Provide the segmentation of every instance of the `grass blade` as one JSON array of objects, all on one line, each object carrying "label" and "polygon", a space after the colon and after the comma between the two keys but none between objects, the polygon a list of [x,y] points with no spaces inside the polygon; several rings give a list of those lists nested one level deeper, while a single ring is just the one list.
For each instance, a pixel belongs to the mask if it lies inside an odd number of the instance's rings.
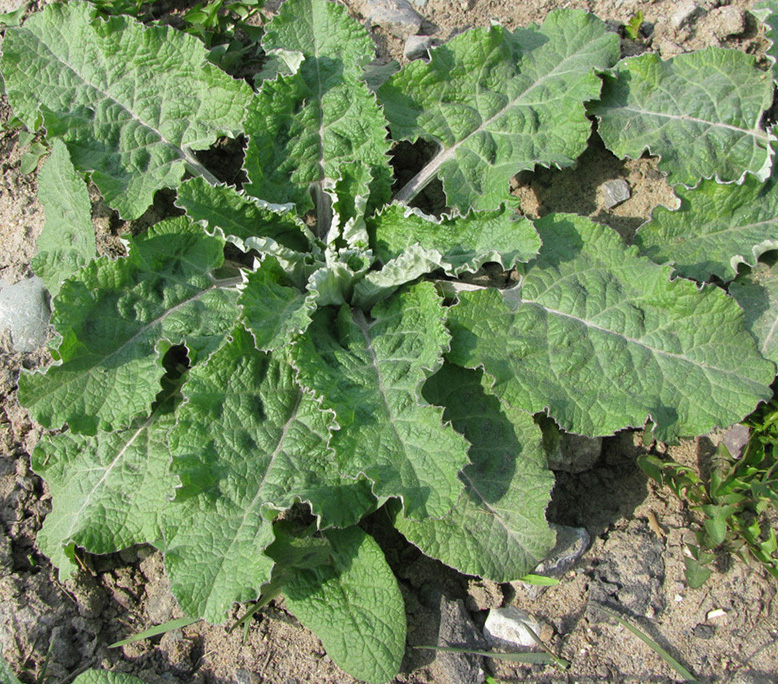
[{"label": "grass blade", "polygon": [[109,648],[115,648],[146,639],[177,629],[182,628],[197,622],[200,618],[193,618],[186,617],[177,619],[155,626],[122,640],[110,645]]},{"label": "grass blade", "polygon": [[616,612],[602,604],[598,604],[599,608],[608,615],[616,620],[620,624],[631,632],[658,654],[663,660],[683,678],[685,682],[692,684],[698,684],[695,677],[663,648],[656,642],[637,628],[623,618]]},{"label": "grass blade", "polygon": [[530,584],[540,586],[552,586],[560,584],[560,580],[552,577],[530,573],[521,577],[519,581]]},{"label": "grass blade", "polygon": [[554,664],[554,659],[548,653],[542,652],[517,652],[511,653],[479,650],[463,647],[431,646],[427,645],[420,645],[413,648],[432,650],[444,652],[459,653],[478,655],[491,658],[527,664]]}]

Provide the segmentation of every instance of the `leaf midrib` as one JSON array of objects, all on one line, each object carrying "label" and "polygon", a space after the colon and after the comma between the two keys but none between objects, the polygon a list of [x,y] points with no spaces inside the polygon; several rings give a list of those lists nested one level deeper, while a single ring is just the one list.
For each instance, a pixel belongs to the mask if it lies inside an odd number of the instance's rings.
[{"label": "leaf midrib", "polygon": [[236,557],[232,550],[249,519],[258,520],[260,529],[268,524],[260,513],[257,517],[253,515],[258,502],[262,505],[269,502],[265,501],[265,485],[269,475],[278,456],[282,451],[290,427],[296,419],[303,395],[302,391],[298,391],[294,404],[277,440],[276,446],[268,462],[263,475],[256,487],[256,493],[247,506],[243,508],[243,514],[240,519],[240,523],[232,536],[227,551],[219,556],[218,566],[212,576],[210,584],[211,589],[206,603],[210,603],[210,597],[218,583],[226,563]]},{"label": "leaf midrib", "polygon": [[[26,33],[61,65],[78,79],[81,83],[99,93],[111,102],[116,104],[121,110],[127,112],[131,119],[157,136],[160,141],[174,150],[180,159],[196,168],[202,168],[199,162],[183,147],[170,141],[155,127],[139,118],[130,107],[90,81],[59,55],[50,48],[48,43],[31,30],[27,29]],[[20,28],[19,33],[23,33]]]},{"label": "leaf midrib", "polygon": [[[460,147],[474,136],[482,132],[497,119],[513,108],[524,105],[522,100],[537,87],[543,84],[552,77],[559,77],[572,74],[590,75],[591,68],[585,72],[580,69],[561,70],[569,61],[579,58],[595,41],[591,41],[584,46],[558,63],[553,69],[534,82],[478,127],[450,147],[441,149],[429,163],[396,194],[395,201],[410,201],[438,172],[444,163],[453,158]],[[603,36],[599,36],[596,40],[600,40]],[[532,102],[524,106],[532,106]]]},{"label": "leaf midrib", "polygon": [[710,371],[736,377],[741,383],[746,381],[762,388],[760,384],[732,370],[718,367],[699,362],[677,353],[653,347],[641,340],[629,336],[621,332],[600,326],[588,320],[563,311],[551,308],[539,302],[522,299],[520,304],[534,306],[551,315],[573,320],[587,327],[624,340],[628,343],[641,347],[658,356],[666,356],[699,368],[705,371]]},{"label": "leaf midrib", "polygon": [[650,110],[624,105],[620,105],[616,107],[604,108],[601,111],[607,110],[632,113],[647,116],[651,116],[706,125],[713,128],[717,128],[729,130],[737,132],[753,138],[763,140],[765,144],[769,143],[770,137],[768,133],[757,129],[747,129],[729,124],[707,120],[685,114],[673,114]]}]

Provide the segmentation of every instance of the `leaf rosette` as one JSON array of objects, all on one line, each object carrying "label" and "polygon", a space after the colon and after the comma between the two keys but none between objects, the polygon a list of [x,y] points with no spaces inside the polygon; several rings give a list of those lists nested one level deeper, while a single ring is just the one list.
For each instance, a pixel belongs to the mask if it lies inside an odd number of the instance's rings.
[{"label": "leaf rosette", "polygon": [[[380,542],[369,534],[375,520],[390,520],[408,541],[453,568],[502,582],[518,579],[538,565],[555,541],[544,515],[553,482],[533,413],[545,412],[567,431],[598,436],[653,421],[657,438],[674,439],[738,421],[769,396],[775,369],[770,320],[743,314],[732,297],[710,285],[701,289],[623,244],[616,232],[581,217],[550,215],[534,223],[514,212],[507,180],[520,170],[573,164],[587,146],[594,111],[607,144],[629,156],[655,144],[650,134],[633,150],[610,132],[631,101],[618,100],[625,80],[657,102],[643,71],[653,69],[669,84],[683,68],[701,74],[713,64],[731,64],[749,128],[728,117],[698,134],[697,146],[721,147],[719,134],[742,128],[727,164],[713,157],[723,179],[770,168],[769,136],[754,125],[765,102],[765,77],[750,60],[714,52],[659,68],[646,58],[604,74],[618,59],[618,39],[599,19],[578,11],[554,11],[541,26],[471,30],[432,52],[430,63],[409,63],[382,84],[365,70],[375,54],[369,34],[341,5],[323,0],[288,0],[265,28],[261,46],[267,58],[255,92],[208,63],[206,50],[195,38],[121,17],[101,20],[87,4],[52,5],[6,36],[1,66],[11,104],[30,129],[43,122],[53,150],[41,173],[41,198],[48,217],[35,266],[54,295],[55,361],[47,370],[21,374],[19,396],[38,423],[63,432],[43,438],[33,463],[49,482],[54,501],[38,542],[61,570],[72,571],[77,548],[101,554],[146,541],[163,550],[173,591],[186,614],[219,623],[229,618],[234,602],[264,601],[284,590],[288,608],[318,634],[337,665],[365,681],[389,681],[399,670],[406,638],[403,597]],[[95,258],[84,172],[124,218],[141,215],[159,188],[174,188],[181,216],[172,217],[129,239],[126,257]],[[247,138],[242,187],[219,182],[194,153],[223,135]],[[438,144],[438,152],[390,202],[394,174],[389,153],[394,141],[422,139]],[[433,178],[441,180],[451,211],[437,218],[410,204]],[[774,277],[732,285],[739,302],[761,295],[760,306],[774,308]],[[676,169],[663,151],[665,166],[683,183],[700,172],[699,159]],[[715,257],[726,269],[743,250],[726,243]],[[751,248],[754,260],[773,237],[770,221]],[[509,274],[496,288],[484,275],[488,263]]]}]

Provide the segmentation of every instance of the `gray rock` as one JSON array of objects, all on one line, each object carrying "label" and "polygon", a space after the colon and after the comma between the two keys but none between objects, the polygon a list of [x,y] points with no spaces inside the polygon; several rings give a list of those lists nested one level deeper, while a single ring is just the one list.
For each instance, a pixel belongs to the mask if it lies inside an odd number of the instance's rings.
[{"label": "gray rock", "polygon": [[260,684],[262,680],[261,680],[260,676],[253,672],[251,672],[245,669],[241,668],[236,671],[234,680],[235,684]]},{"label": "gray rock", "polygon": [[630,198],[631,195],[628,183],[622,179],[617,179],[604,182],[601,187],[603,195],[604,206],[606,210],[612,209]]},{"label": "gray rock", "polygon": [[[439,603],[440,613],[439,646],[468,646],[477,650],[483,650],[486,644],[483,638],[474,624],[462,600],[449,600],[441,594]],[[485,672],[483,668],[483,657],[467,653],[438,652],[436,658],[439,665],[446,675],[446,681],[450,684],[482,684],[485,680]]]},{"label": "gray rock", "polygon": [[406,39],[410,36],[418,33],[424,20],[413,8],[407,0],[364,0],[364,13],[371,24],[380,26],[398,38]]},{"label": "gray rock", "polygon": [[732,456],[736,458],[739,458],[743,450],[748,443],[750,436],[750,429],[745,425],[741,424],[737,424],[730,427],[725,433],[722,439],[722,442]]},{"label": "gray rock", "polygon": [[711,18],[713,21],[713,33],[719,38],[724,38],[732,36],[738,36],[744,33],[747,29],[747,20],[745,11],[739,8],[732,6],[724,6],[711,13]]},{"label": "gray rock", "polygon": [[[532,573],[557,578],[562,576],[576,565],[590,546],[591,539],[589,534],[585,528],[581,528],[559,525],[551,523],[551,527],[556,532],[556,544],[547,556],[535,569]],[[512,585],[520,587],[528,598],[533,600],[539,597],[548,587],[535,585],[524,582],[517,582]]]},{"label": "gray rock", "polygon": [[671,17],[671,24],[673,29],[677,30],[691,23],[703,10],[694,2],[690,0],[687,1],[680,3]]},{"label": "gray rock", "polygon": [[29,352],[42,345],[46,340],[48,323],[50,315],[47,292],[43,280],[35,276],[10,285],[0,280],[0,330],[10,329],[13,347],[16,352]]},{"label": "gray rock", "polygon": [[413,35],[406,40],[404,48],[404,55],[406,59],[411,60],[422,58],[427,56],[429,51],[432,46],[432,38],[429,36]]},{"label": "gray rock", "polygon": [[542,630],[541,624],[528,613],[513,606],[507,606],[490,610],[484,626],[484,636],[491,646],[497,648],[525,647],[530,648],[536,647],[537,643],[530,630],[538,637]]}]

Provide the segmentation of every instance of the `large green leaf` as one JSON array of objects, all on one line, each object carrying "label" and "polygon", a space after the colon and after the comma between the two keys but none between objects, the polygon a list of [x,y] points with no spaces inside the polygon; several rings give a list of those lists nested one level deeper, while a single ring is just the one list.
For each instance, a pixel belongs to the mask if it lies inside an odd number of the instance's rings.
[{"label": "large green leaf", "polygon": [[405,648],[406,624],[404,602],[395,578],[378,544],[357,526],[341,530],[332,530],[324,533],[331,546],[331,562],[308,569],[294,569],[284,588],[287,608],[320,638],[328,654],[340,668],[364,682],[387,682],[397,675]]},{"label": "large green leaf", "polygon": [[79,278],[66,281],[60,292],[52,320],[62,339],[54,355],[59,364],[49,367],[45,373],[24,373],[19,380],[19,398],[39,423],[53,429],[67,422],[73,431],[87,434],[129,426],[134,417],[148,414],[164,372],[160,358],[171,345],[187,344],[192,361],[199,361],[220,345],[231,330],[238,315],[237,290],[214,278],[213,272],[222,265],[224,240],[205,235],[200,228],[181,217],[155,225],[145,234],[131,240],[128,256],[114,261],[104,258],[93,261],[79,272]]},{"label": "large green leaf", "polygon": [[641,252],[656,262],[673,264],[680,275],[700,281],[710,280],[713,275],[726,282],[736,277],[739,262],[753,266],[760,255],[769,250],[778,248],[778,192],[772,179],[763,184],[749,174],[741,185],[731,184],[722,185],[713,181],[703,181],[694,189],[677,189],[682,204],[676,212],[660,207],[656,209],[650,222],[640,228],[635,241]]},{"label": "large green leaf", "polygon": [[247,85],[232,78],[207,62],[207,52],[198,38],[165,26],[147,27],[126,16],[115,16],[106,21],[95,18],[95,9],[85,2],[48,5],[44,11],[30,17],[22,27],[7,30],[3,46],[2,70],[9,99],[15,113],[31,130],[36,130],[41,113],[49,135],[66,141],[76,168],[89,172],[108,203],[126,218],[137,218],[146,210],[156,189],[178,184],[186,168],[199,174],[204,171],[192,151],[209,147],[220,135],[237,135],[241,130],[251,93]]},{"label": "large green leaf", "polygon": [[452,336],[451,361],[470,368],[482,366],[494,381],[493,391],[512,406],[534,412],[545,410],[568,432],[605,436],[627,426],[642,426],[649,416],[654,422],[657,438],[665,440],[702,433],[736,422],[772,395],[769,385],[774,375],[773,365],[762,358],[743,323],[743,314],[735,302],[718,288],[699,289],[690,281],[670,279],[671,270],[639,257],[635,247],[625,247],[616,232],[579,216],[551,215],[535,223],[544,245],[538,260],[527,266],[520,285],[502,294],[494,289],[460,294],[460,303],[448,312]]},{"label": "large green leaf", "polygon": [[301,214],[315,206],[319,215],[317,232],[323,238],[329,230],[329,197],[325,195],[344,177],[351,177],[355,159],[369,167],[372,184],[359,173],[355,176],[355,195],[367,195],[370,184],[374,204],[388,200],[390,177],[385,119],[376,99],[362,80],[362,67],[374,57],[374,47],[368,34],[343,6],[322,0],[288,0],[268,28],[262,44],[266,50],[281,48],[298,50],[306,57],[296,73],[263,83],[251,106],[245,128],[250,138],[245,165],[251,182],[245,188],[250,194],[272,202],[294,202]]},{"label": "large green leaf", "polygon": [[546,524],[545,513],[554,479],[547,467],[541,432],[529,413],[501,405],[499,400],[484,390],[482,373],[447,364],[424,385],[424,397],[432,403],[445,406],[444,419],[452,422],[453,427],[472,443],[469,453],[471,463],[459,475],[465,486],[465,494],[454,509],[444,517],[414,521],[398,513],[395,523],[400,532],[427,555],[436,558],[466,574],[478,575],[500,582],[513,581],[532,571],[554,545],[554,534]]},{"label": "large green leaf", "polygon": [[289,260],[300,258],[296,253],[306,253],[312,248],[304,224],[290,212],[291,205],[274,205],[246,195],[229,186],[223,185],[213,185],[201,178],[193,178],[178,187],[176,202],[192,220],[203,224],[210,235],[220,231],[226,239],[245,251],[252,249],[268,252]]},{"label": "large green leaf", "polygon": [[72,545],[77,545],[90,552],[101,554],[115,552],[136,544],[157,542],[160,536],[159,521],[163,507],[174,493],[174,482],[169,473],[170,457],[166,442],[167,434],[176,421],[162,407],[146,419],[140,419],[129,429],[89,436],[67,432],[43,439],[33,452],[33,469],[44,477],[51,493],[53,505],[37,538],[38,548],[50,558],[59,571],[62,579],[77,568],[72,562]]},{"label": "large green leaf", "polygon": [[43,279],[50,293],[55,296],[59,291],[62,281],[74,273],[96,256],[95,235],[91,220],[91,204],[85,181],[74,169],[66,146],[60,140],[53,140],[51,154],[43,166],[38,176],[38,198],[44,209],[46,220],[44,227],[36,243],[37,253],[31,263],[36,274]]},{"label": "large green leaf", "polygon": [[606,75],[601,100],[591,104],[590,110],[599,120],[599,132],[607,147],[618,156],[637,158],[646,150],[661,157],[660,169],[668,171],[670,183],[694,185],[702,178],[716,178],[722,181],[739,181],[748,170],[764,181],[769,175],[771,163],[770,135],[761,128],[762,115],[771,106],[773,95],[772,82],[769,73],[760,70],[754,57],[738,51],[712,47],[702,51],[678,56],[663,62],[658,55],[649,53],[622,61],[612,75]]},{"label": "large green leaf", "polygon": [[541,27],[530,27],[511,32],[498,26],[470,31],[455,37],[445,45],[432,51],[431,62],[413,61],[385,83],[378,92],[395,139],[432,140],[441,148],[431,162],[395,198],[408,201],[433,178],[440,177],[450,205],[468,212],[471,208],[492,209],[508,199],[509,178],[519,171],[541,165],[570,166],[584,150],[592,128],[582,104],[599,96],[602,83],[593,70],[611,67],[619,57],[618,35],[608,32],[604,23],[592,15],[580,11],[561,10],[550,13]]},{"label": "large green leaf", "polygon": [[506,269],[512,269],[517,263],[529,261],[535,256],[540,248],[540,240],[532,224],[528,219],[514,215],[512,211],[505,208],[483,212],[472,212],[464,216],[448,216],[438,220],[398,204],[393,204],[372,218],[368,225],[373,232],[377,257],[385,263],[403,254],[415,245],[440,253],[440,265],[449,275],[457,275],[466,271],[474,272],[486,262],[498,262]]},{"label": "large green leaf", "polygon": [[203,617],[210,622],[222,622],[233,602],[257,599],[261,585],[269,581],[273,561],[261,552],[273,541],[272,521],[277,512],[300,500],[309,502],[323,525],[353,525],[375,504],[366,481],[341,479],[333,451],[328,445],[335,424],[332,412],[320,409],[318,400],[298,386],[293,369],[281,358],[271,357],[257,350],[251,335],[238,327],[231,342],[210,357],[207,363],[192,369],[184,391],[187,402],[178,410],[178,422],[170,438],[174,470],[183,483],[164,515],[166,565],[173,590],[187,614]]},{"label": "large green leaf", "polygon": [[731,284],[730,291],[744,310],[747,327],[757,339],[758,346],[764,357],[778,364],[778,267],[765,264],[758,264],[750,273],[739,276],[737,280]]},{"label": "large green leaf", "polygon": [[323,407],[334,409],[340,429],[333,435],[332,444],[343,472],[355,477],[363,473],[374,482],[373,491],[379,498],[398,497],[403,499],[406,514],[414,518],[445,515],[455,504],[463,488],[456,474],[467,462],[467,442],[442,420],[442,409],[424,404],[420,397],[420,388],[429,373],[440,365],[449,338],[443,324],[445,312],[431,284],[420,284],[397,294],[372,308],[370,320],[361,310],[342,307],[337,314],[324,309],[317,313],[311,326],[295,347],[295,361],[301,372],[301,381],[320,395]]}]

